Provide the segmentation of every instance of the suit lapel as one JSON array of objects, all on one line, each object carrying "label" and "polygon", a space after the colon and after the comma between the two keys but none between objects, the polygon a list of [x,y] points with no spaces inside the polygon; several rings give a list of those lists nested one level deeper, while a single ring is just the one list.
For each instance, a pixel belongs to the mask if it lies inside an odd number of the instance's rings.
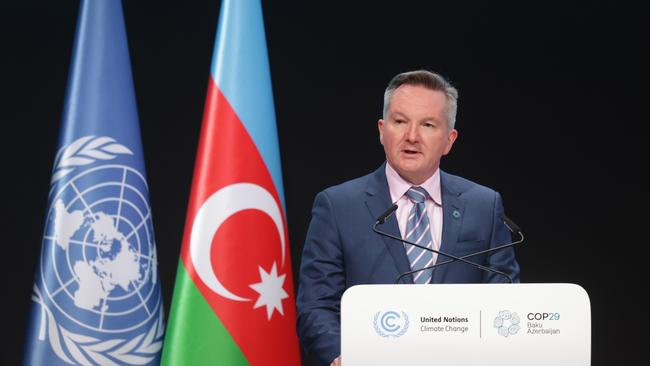
[{"label": "suit lapel", "polygon": [[[441,170],[441,186],[443,213],[443,225],[440,251],[449,254],[454,254],[457,246],[461,226],[464,215],[465,203],[460,197],[460,192],[450,179],[449,175]],[[445,265],[435,270],[433,276],[432,283],[441,283],[450,265]],[[450,259],[442,255],[438,255],[436,263],[440,263]]]},{"label": "suit lapel", "polygon": [[[367,191],[366,204],[373,218],[376,218],[388,209],[392,205],[385,172],[385,162],[380,168],[373,173],[369,180]],[[399,273],[410,271],[410,267],[403,244],[396,240],[381,236],[388,251],[393,258]],[[394,214],[388,218],[384,224],[377,228],[397,237],[401,237],[397,220]],[[403,281],[409,283],[413,283],[413,278],[409,275]]]}]

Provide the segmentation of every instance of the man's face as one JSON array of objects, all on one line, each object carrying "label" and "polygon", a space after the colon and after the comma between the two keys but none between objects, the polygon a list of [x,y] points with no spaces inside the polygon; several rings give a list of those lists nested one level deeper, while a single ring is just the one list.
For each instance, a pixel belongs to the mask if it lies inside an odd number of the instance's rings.
[{"label": "man's face", "polygon": [[433,174],[439,166],[441,157],[449,152],[457,136],[457,130],[449,128],[445,111],[446,97],[443,92],[431,90],[421,86],[411,85],[402,85],[393,92],[385,118],[378,121],[380,140],[384,148],[387,160],[400,176],[414,185],[421,184]]}]

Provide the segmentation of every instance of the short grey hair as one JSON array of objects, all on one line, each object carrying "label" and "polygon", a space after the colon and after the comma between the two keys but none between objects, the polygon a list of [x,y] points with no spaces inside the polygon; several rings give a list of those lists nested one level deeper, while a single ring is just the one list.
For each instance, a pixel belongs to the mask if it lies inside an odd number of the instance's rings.
[{"label": "short grey hair", "polygon": [[458,93],[457,89],[452,86],[450,82],[440,75],[426,70],[418,70],[401,73],[392,78],[385,91],[384,96],[383,117],[385,120],[392,95],[396,89],[403,85],[415,85],[424,87],[431,90],[441,91],[445,94],[447,102],[446,108],[448,123],[450,129],[454,128],[456,120]]}]

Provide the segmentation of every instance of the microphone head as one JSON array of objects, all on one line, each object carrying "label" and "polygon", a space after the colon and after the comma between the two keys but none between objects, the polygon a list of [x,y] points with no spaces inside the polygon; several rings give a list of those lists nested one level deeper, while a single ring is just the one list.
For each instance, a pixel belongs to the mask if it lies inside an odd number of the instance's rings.
[{"label": "microphone head", "polygon": [[379,225],[383,224],[386,220],[393,212],[397,210],[398,206],[397,204],[393,203],[393,205],[383,213],[376,219],[376,224]]},{"label": "microphone head", "polygon": [[516,224],[509,218],[504,214],[501,214],[501,218],[504,223],[508,228],[511,232],[516,233],[521,233],[521,231],[520,227]]}]

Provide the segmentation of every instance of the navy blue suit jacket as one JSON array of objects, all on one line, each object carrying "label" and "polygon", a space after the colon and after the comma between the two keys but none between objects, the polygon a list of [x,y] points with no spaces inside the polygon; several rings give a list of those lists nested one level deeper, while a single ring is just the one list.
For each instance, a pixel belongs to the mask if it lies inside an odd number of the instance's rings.
[{"label": "navy blue suit jacket", "polygon": [[[392,205],[384,165],[378,169],[370,174],[324,190],[315,197],[312,213],[312,217],[302,255],[296,304],[297,308],[297,331],[303,347],[326,365],[340,355],[340,300],[343,293],[350,286],[361,284],[392,284],[400,274],[411,269],[402,243],[379,235],[372,231],[372,226],[379,215]],[[460,256],[510,242],[511,238],[510,232],[500,219],[503,209],[500,195],[495,191],[462,178],[441,171],[441,182],[443,213],[443,223],[441,251]],[[432,283],[473,283],[506,282],[504,278],[484,271],[462,262],[456,262],[441,267],[433,272]],[[491,254],[472,257],[472,261],[504,272],[519,280],[519,268],[512,248]],[[396,236],[401,237],[395,215],[391,215],[381,229]],[[437,262],[449,259],[439,254]],[[410,275],[406,281],[412,283]]]}]

